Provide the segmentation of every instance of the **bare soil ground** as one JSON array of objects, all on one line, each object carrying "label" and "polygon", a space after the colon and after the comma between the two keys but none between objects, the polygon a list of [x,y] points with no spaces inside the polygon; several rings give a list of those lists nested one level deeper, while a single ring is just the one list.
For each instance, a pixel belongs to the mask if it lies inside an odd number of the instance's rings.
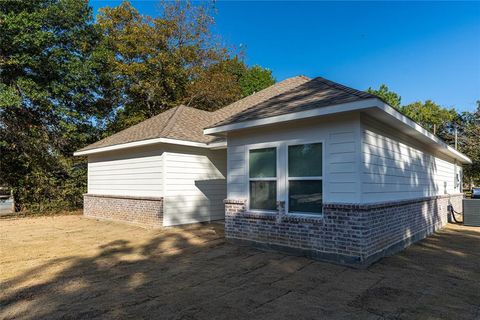
[{"label": "bare soil ground", "polygon": [[383,259],[366,270],[359,270],[271,252],[263,252],[249,247],[232,245],[224,242],[223,227],[219,224],[161,230],[150,230],[114,223],[89,220],[79,216],[56,216],[7,220],[0,220],[0,318],[42,319],[145,318],[168,319],[456,319],[480,319],[480,229],[451,225],[440,232],[394,256]]}]

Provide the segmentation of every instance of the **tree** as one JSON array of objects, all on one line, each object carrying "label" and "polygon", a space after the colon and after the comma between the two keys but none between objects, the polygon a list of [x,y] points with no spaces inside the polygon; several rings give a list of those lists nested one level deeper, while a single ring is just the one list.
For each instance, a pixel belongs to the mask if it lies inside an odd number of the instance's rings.
[{"label": "tree", "polygon": [[[1,163],[0,184],[12,187],[16,198],[20,203],[43,203],[48,200],[57,201],[65,201],[65,187],[73,178],[81,184],[86,181],[85,176],[79,179],[78,173],[82,166],[73,166],[69,157],[73,151],[93,140],[97,131],[92,125],[92,119],[105,116],[110,111],[104,106],[97,104],[99,94],[97,79],[94,70],[98,67],[94,58],[94,50],[100,35],[93,24],[92,15],[87,1],[65,0],[39,0],[37,1],[22,1],[0,2],[0,149]],[[73,190],[73,202],[81,200],[82,187]]]},{"label": "tree", "polygon": [[140,14],[129,2],[125,1],[117,7],[101,9],[97,20],[104,34],[103,46],[105,54],[104,58],[109,67],[105,68],[104,79],[110,79],[111,87],[115,89],[110,96],[111,104],[115,106],[116,113],[111,120],[107,134],[113,133],[137,123],[182,103],[192,107],[208,110],[215,110],[274,83],[271,72],[258,66],[250,68],[237,56],[233,56],[225,47],[219,45],[210,31],[212,20],[211,8],[207,5],[192,5],[188,2],[162,3],[160,16],[154,18]]},{"label": "tree", "polygon": [[244,97],[250,95],[272,85],[276,82],[272,75],[272,72],[257,65],[254,65],[253,67],[246,69],[246,71],[239,80],[240,85],[243,98]]},{"label": "tree", "polygon": [[272,75],[270,70],[258,66],[248,67],[237,55],[235,57],[221,61],[204,70],[189,86],[186,100],[186,104],[200,109],[213,111],[218,109],[241,98],[245,97],[263,89],[275,83],[275,80]]},{"label": "tree", "polygon": [[394,92],[390,91],[386,85],[381,85],[378,91],[370,88],[367,91],[378,96],[407,116],[438,136],[450,145],[455,145],[455,131],[457,131],[458,149],[470,158],[473,163],[469,165],[464,166],[464,181],[473,184],[480,185],[480,99],[477,103],[477,110],[474,112],[464,112],[460,114],[453,108],[448,109],[437,104],[430,100],[424,102],[416,102],[403,106],[400,105],[401,97]]},{"label": "tree", "polygon": [[449,134],[453,133],[454,126],[458,124],[459,119],[455,109],[448,109],[444,108],[430,100],[425,101],[425,103],[420,102],[416,102],[403,106],[401,104],[401,96],[391,90],[383,83],[378,90],[370,88],[366,91],[372,94],[376,95],[405,115],[420,124],[428,130],[437,134],[444,138],[449,139]]},{"label": "tree", "polygon": [[215,40],[210,31],[212,20],[211,7],[205,4],[193,5],[187,2],[162,3],[160,16],[156,18],[141,15],[127,1],[115,8],[101,8],[97,22],[93,22],[92,11],[86,0],[38,0],[34,1],[0,1],[0,185],[12,187],[17,201],[27,208],[73,208],[80,205],[86,182],[85,160],[71,157],[74,151],[104,136],[118,131],[181,103],[190,103],[192,107],[214,110],[240,98],[249,90],[259,90],[268,85],[270,73],[258,67],[248,68],[240,58],[235,57]]},{"label": "tree", "polygon": [[472,160],[472,164],[464,166],[464,181],[469,183],[471,185],[480,185],[480,99],[477,103],[477,108],[475,112],[463,112],[461,115],[461,122],[459,140],[459,149],[464,153]]},{"label": "tree", "polygon": [[425,103],[415,102],[401,107],[400,111],[404,114],[423,126],[428,130],[441,136],[445,136],[453,132],[452,128],[458,117],[457,113],[454,108],[450,109],[444,108],[430,100],[425,101]]},{"label": "tree", "polygon": [[383,100],[388,104],[393,107],[397,109],[400,109],[401,105],[401,98],[398,94],[394,92],[389,90],[388,86],[384,84],[382,84],[378,90],[376,90],[372,88],[371,87],[367,89],[367,92],[373,94],[377,96]]},{"label": "tree", "polygon": [[221,61],[199,72],[191,82],[187,90],[187,94],[185,98],[185,105],[195,107],[204,110],[212,111],[216,110],[237,100],[242,97],[242,92],[239,83],[239,79],[246,73],[247,68],[243,62],[237,57]]},{"label": "tree", "polygon": [[162,3],[162,15],[154,18],[141,14],[126,1],[116,8],[101,8],[97,20],[105,36],[102,45],[107,53],[105,58],[110,67],[106,70],[116,91],[116,114],[111,124],[109,133],[123,129],[166,110],[183,102],[187,94],[188,86],[206,68],[224,59],[227,52],[213,41],[209,30],[212,20],[208,6],[202,5],[194,6],[187,2]]}]

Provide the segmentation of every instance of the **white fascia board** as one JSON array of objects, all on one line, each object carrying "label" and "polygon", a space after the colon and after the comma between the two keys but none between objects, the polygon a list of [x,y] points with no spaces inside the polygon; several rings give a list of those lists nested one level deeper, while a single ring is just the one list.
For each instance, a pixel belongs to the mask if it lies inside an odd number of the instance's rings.
[{"label": "white fascia board", "polygon": [[227,142],[225,141],[221,142],[211,143],[208,144],[208,148],[216,150],[221,149],[226,149],[227,147]]},{"label": "white fascia board", "polygon": [[358,101],[333,105],[305,111],[303,111],[265,118],[229,124],[221,126],[204,129],[204,134],[217,134],[229,131],[239,130],[254,127],[295,120],[303,119],[320,116],[356,110],[365,109],[377,106],[381,100],[374,98]]},{"label": "white fascia board", "polygon": [[446,144],[446,143],[436,136],[421,126],[417,123],[401,113],[389,105],[383,102],[379,107],[386,113],[407,125],[431,140],[433,142],[443,149],[450,155],[454,158],[466,164],[471,164],[472,160],[462,153]]},{"label": "white fascia board", "polygon": [[464,163],[468,164],[473,163],[469,158],[460,152],[449,146],[439,138],[434,135],[415,122],[381,100],[377,98],[373,98],[349,103],[333,105],[305,111],[276,116],[260,119],[252,120],[204,129],[204,134],[209,134],[213,135],[238,130],[260,126],[268,125],[283,122],[327,115],[344,112],[366,109],[375,107],[385,112],[397,120],[412,128],[431,141],[435,143],[438,149],[441,149],[450,156]]},{"label": "white fascia board", "polygon": [[150,139],[132,142],[110,146],[97,148],[89,150],[81,151],[74,152],[73,156],[82,156],[116,150],[125,149],[129,148],[149,145],[161,143],[167,144],[171,144],[196,147],[202,148],[213,149],[213,148],[220,149],[226,147],[226,142],[221,142],[209,144],[204,143],[173,139],[165,138],[153,138],[155,139]]}]

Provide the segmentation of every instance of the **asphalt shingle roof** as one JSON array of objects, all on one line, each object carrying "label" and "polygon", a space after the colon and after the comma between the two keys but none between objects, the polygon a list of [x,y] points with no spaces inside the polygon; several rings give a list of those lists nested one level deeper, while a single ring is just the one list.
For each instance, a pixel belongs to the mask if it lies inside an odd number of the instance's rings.
[{"label": "asphalt shingle roof", "polygon": [[215,127],[240,122],[259,119],[291,113],[319,108],[344,103],[374,98],[379,98],[372,94],[351,88],[345,86],[320,77],[317,77],[301,84],[292,89],[282,93],[262,102],[256,104],[245,110],[216,123],[210,127]]},{"label": "asphalt shingle roof", "polygon": [[224,120],[276,96],[289,91],[309,81],[309,77],[299,76],[284,80],[256,93],[235,102],[225,107],[213,112],[205,111],[182,105],[176,107],[103,139],[78,150],[80,152],[104,147],[145,140],[159,138],[166,138],[196,142],[207,143],[224,141],[224,139],[203,134],[203,129],[216,123]]}]

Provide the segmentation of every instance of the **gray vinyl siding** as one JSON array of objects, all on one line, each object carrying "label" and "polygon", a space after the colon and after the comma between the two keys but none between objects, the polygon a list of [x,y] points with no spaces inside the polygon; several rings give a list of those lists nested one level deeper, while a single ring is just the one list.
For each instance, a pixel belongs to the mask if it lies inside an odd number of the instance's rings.
[{"label": "gray vinyl siding", "polygon": [[362,170],[361,174],[362,202],[372,202],[408,199],[439,195],[461,193],[460,184],[455,181],[457,172],[461,173],[461,167],[455,164],[454,160],[436,153],[429,147],[404,134],[368,117],[364,116],[362,120]]}]

